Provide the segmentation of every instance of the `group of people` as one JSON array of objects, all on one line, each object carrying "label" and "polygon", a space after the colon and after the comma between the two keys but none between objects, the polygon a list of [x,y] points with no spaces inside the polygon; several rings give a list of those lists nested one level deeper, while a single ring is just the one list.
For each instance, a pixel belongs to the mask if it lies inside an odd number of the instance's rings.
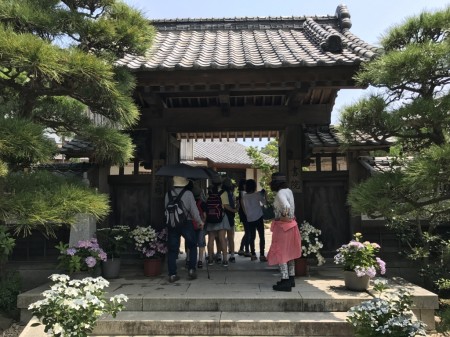
[{"label": "group of people", "polygon": [[[273,205],[276,218],[271,223],[272,243],[266,258],[265,251],[264,228],[263,212],[261,206],[267,203],[265,190],[257,192],[257,183],[252,179],[239,181],[237,199],[234,195],[235,186],[229,177],[222,180],[219,176],[213,179],[208,192],[208,199],[204,194],[203,190],[191,181],[183,177],[173,177],[173,187],[166,195],[165,201],[166,207],[169,201],[169,192],[173,198],[182,192],[181,199],[183,208],[187,215],[186,225],[168,229],[168,265],[169,281],[174,283],[178,280],[176,260],[180,249],[180,237],[184,238],[187,257],[188,278],[193,279],[197,278],[196,270],[203,267],[203,259],[207,245],[208,255],[205,263],[212,264],[220,261],[224,267],[228,267],[228,262],[235,263],[235,255],[234,237],[235,229],[235,216],[237,212],[244,228],[244,235],[240,244],[238,254],[248,257],[254,262],[258,259],[255,249],[256,232],[259,234],[260,252],[259,260],[270,265],[279,265],[282,278],[272,288],[277,291],[290,291],[295,285],[295,277],[294,259],[301,257],[301,243],[300,234],[295,218],[295,207],[293,194],[287,185],[286,176],[280,173],[274,173],[270,186],[276,194]],[[223,214],[218,221],[212,221],[210,215],[214,197],[220,198],[220,205],[223,210]],[[209,242],[204,239],[207,233]]]}]

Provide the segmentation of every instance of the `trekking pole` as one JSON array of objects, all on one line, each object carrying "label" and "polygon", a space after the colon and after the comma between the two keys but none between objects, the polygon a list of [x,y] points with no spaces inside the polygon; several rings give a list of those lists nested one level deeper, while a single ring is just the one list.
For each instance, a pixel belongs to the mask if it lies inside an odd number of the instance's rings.
[{"label": "trekking pole", "polygon": [[205,251],[205,262],[206,266],[207,274],[208,279],[210,279],[209,264],[209,258],[207,258],[207,255]]}]

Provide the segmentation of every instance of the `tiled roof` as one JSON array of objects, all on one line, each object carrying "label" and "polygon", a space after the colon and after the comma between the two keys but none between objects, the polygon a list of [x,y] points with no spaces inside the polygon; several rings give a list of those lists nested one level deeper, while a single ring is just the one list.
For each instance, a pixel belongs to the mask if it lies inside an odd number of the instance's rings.
[{"label": "tiled roof", "polygon": [[88,157],[93,154],[94,149],[92,144],[91,142],[78,139],[73,139],[63,144],[60,150],[60,153],[64,154],[69,157],[78,157],[82,156],[84,157]]},{"label": "tiled roof", "polygon": [[[317,151],[325,151],[328,149],[337,149],[344,144],[342,137],[333,126],[319,126],[315,127],[308,127],[304,130],[307,147]],[[352,143],[346,146],[348,147],[363,148],[388,148],[392,143],[392,139],[388,139],[383,141],[378,141],[370,137],[355,136]]]},{"label": "tiled roof", "polygon": [[144,57],[127,55],[117,63],[133,69],[153,71],[157,70],[196,69],[262,68],[331,66],[336,65],[355,65],[373,58],[379,52],[377,48],[366,43],[351,33],[349,29],[351,26],[350,15],[345,5],[339,5],[334,16],[267,17],[245,18],[152,20],[157,33],[151,48]]},{"label": "tiled roof", "polygon": [[394,164],[394,161],[392,157],[378,157],[364,156],[360,156],[358,159],[361,164],[372,174],[379,173],[388,172],[393,170],[399,168],[399,166]]},{"label": "tiled roof", "polygon": [[[246,151],[247,147],[245,145],[232,141],[204,140],[206,141],[199,140],[201,141],[194,142],[194,160],[207,159],[216,164],[237,164],[252,165],[252,161]],[[274,158],[263,154],[264,159],[269,163],[273,165],[277,164]]]},{"label": "tiled roof", "polygon": [[32,170],[39,170],[48,171],[61,176],[74,177],[83,178],[83,173],[89,171],[94,165],[90,163],[82,162],[80,163],[63,163],[41,164],[32,166]]}]

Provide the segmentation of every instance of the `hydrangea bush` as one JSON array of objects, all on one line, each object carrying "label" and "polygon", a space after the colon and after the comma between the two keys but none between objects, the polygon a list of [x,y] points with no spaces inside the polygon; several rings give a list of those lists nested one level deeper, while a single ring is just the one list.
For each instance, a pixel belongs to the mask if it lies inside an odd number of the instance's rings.
[{"label": "hydrangea bush", "polygon": [[305,221],[299,227],[301,235],[302,257],[305,257],[313,255],[317,258],[319,266],[325,263],[325,258],[320,254],[320,249],[323,248],[323,244],[320,240],[321,231]]},{"label": "hydrangea bush", "polygon": [[129,233],[131,228],[128,226],[115,226],[113,227],[101,228],[96,230],[97,239],[99,243],[101,248],[106,252],[109,258],[115,258],[120,257],[121,253],[127,250],[129,246],[131,241]]},{"label": "hydrangea bush", "polygon": [[150,258],[156,258],[164,256],[167,252],[168,251],[167,242],[168,236],[168,232],[167,228],[163,228],[163,229],[157,232],[155,232],[155,239],[147,244],[147,246],[143,247],[143,248],[142,252],[145,257]]},{"label": "hydrangea bush", "polygon": [[[146,257],[154,257],[158,249],[162,247],[160,240],[158,238],[161,233],[157,234],[155,230],[151,227],[143,227],[137,226],[131,233],[131,237],[134,241],[135,247],[136,250]],[[165,235],[167,241],[167,231]]]},{"label": "hydrangea bush", "polygon": [[73,247],[71,247],[67,244],[60,243],[56,248],[59,250],[61,255],[58,258],[60,261],[59,267],[65,268],[69,274],[76,272],[93,270],[96,266],[98,262],[107,260],[107,255],[100,247],[96,238],[91,238],[93,239],[80,241]]},{"label": "hydrangea bush", "polygon": [[333,257],[336,264],[344,265],[344,270],[351,271],[355,271],[358,277],[366,275],[372,278],[376,276],[377,269],[381,274],[385,274],[386,270],[386,263],[375,255],[380,251],[380,246],[376,243],[371,243],[367,241],[361,243],[362,237],[362,233],[357,233],[354,235],[355,239],[350,241],[348,244],[343,245],[337,250],[338,254]]},{"label": "hydrangea bush", "polygon": [[103,289],[109,285],[108,281],[102,278],[93,278],[89,277],[81,280],[70,280],[70,276],[54,274],[49,277],[54,283],[50,288],[42,293],[44,299],[30,304],[28,308],[39,320],[45,327],[44,329],[48,336],[63,337],[85,337],[92,332],[97,321],[102,316],[107,314],[114,316],[124,308],[123,302],[126,302],[128,298],[124,294],[117,295],[107,299]]},{"label": "hydrangea bush", "polygon": [[423,322],[416,320],[411,310],[412,300],[410,292],[405,288],[401,288],[394,293],[389,293],[383,297],[383,292],[386,288],[386,281],[377,279],[374,283],[374,290],[379,292],[379,296],[353,307],[349,309],[347,320],[355,329],[355,337],[378,337],[382,336],[397,337],[407,337],[426,336],[425,325]]}]

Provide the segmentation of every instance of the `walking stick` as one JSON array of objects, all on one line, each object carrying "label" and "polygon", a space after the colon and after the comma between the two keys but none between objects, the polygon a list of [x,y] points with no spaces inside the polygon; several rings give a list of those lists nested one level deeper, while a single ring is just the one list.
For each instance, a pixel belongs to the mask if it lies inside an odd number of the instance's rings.
[{"label": "walking stick", "polygon": [[208,279],[210,279],[209,264],[209,259],[207,257],[206,250],[205,252],[205,262],[206,266],[207,274]]}]

